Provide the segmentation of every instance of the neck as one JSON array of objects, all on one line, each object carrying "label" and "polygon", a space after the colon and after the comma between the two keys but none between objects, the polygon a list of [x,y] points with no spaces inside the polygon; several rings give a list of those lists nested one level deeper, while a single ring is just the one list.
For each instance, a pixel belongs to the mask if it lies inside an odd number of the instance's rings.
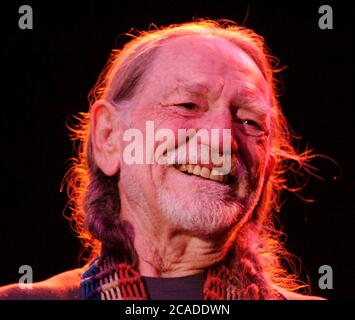
[{"label": "neck", "polygon": [[137,238],[135,245],[139,259],[139,270],[142,276],[165,277],[179,277],[197,274],[202,272],[220,261],[224,259],[224,251],[221,246],[213,241],[191,236],[184,233],[172,233],[164,231],[160,234],[158,239],[146,241],[147,235]]},{"label": "neck", "polygon": [[126,223],[130,224],[133,231],[133,244],[138,255],[139,265],[139,271],[142,276],[155,277],[179,277],[197,274],[202,272],[224,259],[229,247],[231,233],[227,232],[221,233],[223,235],[201,235],[178,228],[159,216],[154,214],[148,215],[146,211],[139,208],[131,208],[121,197],[121,208],[120,219]]}]

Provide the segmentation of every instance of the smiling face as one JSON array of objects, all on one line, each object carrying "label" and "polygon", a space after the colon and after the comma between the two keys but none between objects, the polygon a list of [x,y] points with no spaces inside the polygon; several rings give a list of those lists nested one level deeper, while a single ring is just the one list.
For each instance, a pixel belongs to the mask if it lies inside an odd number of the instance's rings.
[{"label": "smiling face", "polygon": [[[130,204],[132,208],[139,207],[151,222],[164,220],[179,228],[203,234],[208,234],[222,231],[234,226],[253,211],[260,196],[264,180],[269,154],[269,129],[271,118],[270,93],[267,83],[254,61],[242,50],[228,41],[217,37],[187,36],[169,40],[159,49],[147,73],[142,80],[143,84],[129,103],[131,109],[129,125],[124,128],[137,128],[146,135],[146,121],[153,121],[155,132],[160,129],[170,129],[178,137],[178,129],[193,129],[197,131],[203,128],[209,132],[213,129],[230,129],[232,146],[232,171],[230,177],[221,178],[213,174],[211,163],[194,165],[130,164],[121,161],[119,187],[120,193]],[[212,153],[221,153],[223,141],[222,137],[207,144],[199,140],[197,148],[208,147]],[[173,139],[167,140],[168,148],[181,146]],[[161,146],[162,140],[154,143],[155,150]]]}]

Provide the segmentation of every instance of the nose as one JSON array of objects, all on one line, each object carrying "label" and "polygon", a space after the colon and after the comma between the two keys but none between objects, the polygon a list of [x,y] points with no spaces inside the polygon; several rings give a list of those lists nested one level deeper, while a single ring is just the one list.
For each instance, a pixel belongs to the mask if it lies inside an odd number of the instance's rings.
[{"label": "nose", "polygon": [[230,110],[226,108],[220,109],[215,111],[209,115],[209,118],[206,124],[208,126],[206,127],[211,133],[211,149],[220,154],[227,153],[235,154],[237,152],[238,146],[236,138],[234,131],[233,121],[233,117]]}]

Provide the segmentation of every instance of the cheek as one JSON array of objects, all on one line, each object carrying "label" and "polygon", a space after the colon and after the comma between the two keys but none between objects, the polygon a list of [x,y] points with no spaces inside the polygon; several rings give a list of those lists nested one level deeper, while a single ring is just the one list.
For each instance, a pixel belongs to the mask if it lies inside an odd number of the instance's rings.
[{"label": "cheek", "polygon": [[245,137],[241,140],[240,138],[238,151],[241,160],[245,166],[252,179],[258,179],[263,173],[265,168],[265,164],[267,149],[267,142],[263,139],[256,139],[252,137]]},{"label": "cheek", "polygon": [[179,119],[173,119],[169,121],[159,121],[155,122],[154,131],[154,149],[155,161],[162,154],[163,154],[167,151],[171,151],[175,150],[182,144],[186,143],[188,140],[185,136],[184,132],[188,129],[187,122]]}]

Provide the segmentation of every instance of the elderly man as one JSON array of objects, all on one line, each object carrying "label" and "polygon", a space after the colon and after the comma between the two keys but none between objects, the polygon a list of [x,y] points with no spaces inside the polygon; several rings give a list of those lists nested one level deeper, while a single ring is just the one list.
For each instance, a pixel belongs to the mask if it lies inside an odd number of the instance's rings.
[{"label": "elderly man", "polygon": [[[283,269],[281,261],[285,254],[272,221],[279,193],[286,185],[284,174],[290,161],[296,161],[301,167],[307,159],[307,155],[297,153],[291,144],[287,126],[276,97],[273,65],[262,38],[250,30],[232,25],[228,27],[213,21],[199,21],[147,32],[133,39],[120,51],[116,51],[93,91],[89,114],[85,115],[75,132],[81,143],[78,157],[67,176],[69,194],[80,236],[91,249],[93,260],[83,268],[70,271],[33,285],[33,290],[20,289],[16,284],[0,288],[0,298],[93,299],[306,299],[315,298],[294,293],[302,286]],[[142,139],[129,139],[128,131],[133,129],[140,133]],[[211,134],[210,139],[198,134],[202,130]],[[170,131],[165,137],[156,133],[160,130]],[[183,128],[188,132],[182,139],[179,133]],[[149,131],[147,124],[154,125]]]}]

